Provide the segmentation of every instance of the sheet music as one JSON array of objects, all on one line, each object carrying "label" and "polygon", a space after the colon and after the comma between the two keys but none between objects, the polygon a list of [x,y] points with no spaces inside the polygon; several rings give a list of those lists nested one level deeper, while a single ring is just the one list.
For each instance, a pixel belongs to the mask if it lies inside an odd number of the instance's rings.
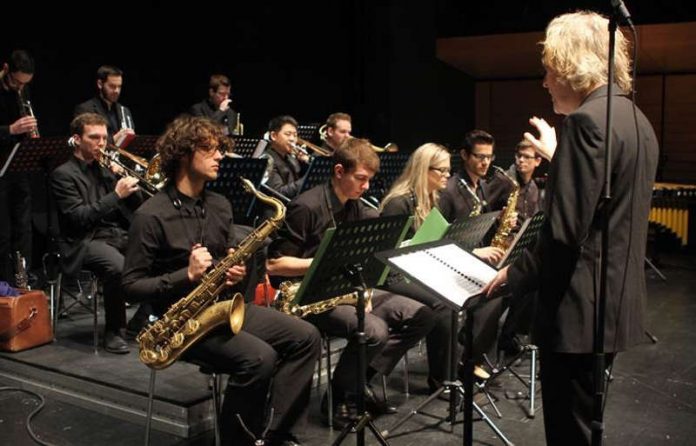
[{"label": "sheet music", "polygon": [[453,244],[449,244],[402,255],[388,259],[413,277],[452,302],[460,309],[470,297],[479,294],[481,289],[496,275],[496,270],[468,252]]}]

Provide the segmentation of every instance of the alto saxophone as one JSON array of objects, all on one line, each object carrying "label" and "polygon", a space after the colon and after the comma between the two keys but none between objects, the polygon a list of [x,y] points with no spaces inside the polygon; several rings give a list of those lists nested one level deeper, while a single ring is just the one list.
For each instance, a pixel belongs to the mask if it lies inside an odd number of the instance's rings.
[{"label": "alto saxophone", "polygon": [[517,201],[520,187],[517,181],[501,168],[497,166],[492,167],[504,175],[513,185],[513,189],[508,197],[505,210],[500,217],[500,223],[492,240],[490,246],[497,247],[506,250],[510,243],[510,237],[509,237],[514,226],[511,217],[514,212],[516,212]]},{"label": "alto saxophone", "polygon": [[229,300],[218,302],[218,296],[225,287],[226,271],[232,266],[242,264],[260,247],[268,236],[279,228],[285,218],[285,208],[281,202],[256,190],[249,180],[242,178],[245,189],[263,202],[275,208],[275,215],[264,222],[244,239],[233,253],[229,254],[211,270],[205,274],[201,282],[193,291],[170,307],[163,317],[142,330],[136,339],[140,347],[139,359],[147,366],[154,369],[162,369],[169,366],[204,335],[223,323],[229,323],[233,334],[237,334],[241,329],[244,320],[245,304],[243,296],[238,292]]},{"label": "alto saxophone", "polygon": [[[277,309],[286,314],[300,318],[303,318],[311,314],[320,314],[333,309],[339,305],[357,305],[358,297],[356,291],[321,301],[301,306],[293,302],[295,296],[300,287],[301,282],[293,283],[289,281],[284,281],[279,286],[280,296],[275,300],[274,305]],[[373,293],[373,289],[369,288],[366,293],[366,306],[370,302]]]},{"label": "alto saxophone", "polygon": [[468,216],[469,218],[479,216],[485,203],[480,199],[463,178],[460,178],[458,184],[460,189],[464,189],[473,197],[474,203],[473,207]]}]

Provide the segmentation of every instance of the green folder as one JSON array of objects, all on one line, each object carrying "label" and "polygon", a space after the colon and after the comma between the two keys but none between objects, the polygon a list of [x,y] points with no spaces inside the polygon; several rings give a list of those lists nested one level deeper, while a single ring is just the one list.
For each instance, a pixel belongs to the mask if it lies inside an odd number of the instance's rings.
[{"label": "green folder", "polygon": [[436,241],[442,239],[450,225],[437,208],[433,208],[430,212],[414,235],[413,238],[402,243],[401,247],[412,246],[428,242]]}]

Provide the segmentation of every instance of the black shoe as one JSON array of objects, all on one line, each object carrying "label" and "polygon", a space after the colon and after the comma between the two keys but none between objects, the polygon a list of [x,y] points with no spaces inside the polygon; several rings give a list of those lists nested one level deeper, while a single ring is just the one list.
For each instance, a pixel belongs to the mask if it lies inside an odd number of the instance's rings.
[{"label": "black shoe", "polygon": [[498,343],[498,351],[504,352],[506,358],[512,358],[516,356],[522,352],[523,348],[521,343],[517,336],[510,337],[501,337]]},{"label": "black shoe", "polygon": [[373,415],[396,414],[398,411],[396,407],[390,405],[386,402],[377,397],[377,396],[371,387],[368,384],[365,388],[365,409]]},{"label": "black shoe", "polygon": [[121,333],[106,331],[104,337],[104,348],[107,352],[117,354],[125,354],[129,353],[129,348],[127,343]]},{"label": "black shoe", "polygon": [[[336,429],[342,429],[347,425],[355,421],[358,417],[357,410],[355,406],[352,402],[343,400],[334,394],[333,399],[333,404],[332,427]],[[327,426],[329,425],[328,412],[328,395],[325,391],[320,407],[322,423]]]},{"label": "black shoe", "polygon": [[136,311],[132,318],[128,322],[126,328],[126,335],[131,338],[135,338],[142,330],[145,327],[150,324],[151,315],[149,314],[152,310],[151,305],[145,304],[141,304]]}]

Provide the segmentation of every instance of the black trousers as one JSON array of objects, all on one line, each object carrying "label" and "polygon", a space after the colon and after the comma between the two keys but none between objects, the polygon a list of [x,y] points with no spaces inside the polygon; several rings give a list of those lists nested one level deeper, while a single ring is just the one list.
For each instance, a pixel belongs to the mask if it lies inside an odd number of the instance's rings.
[{"label": "black trousers", "polygon": [[105,327],[106,332],[115,332],[126,327],[126,315],[124,294],[121,285],[121,275],[124,264],[124,257],[122,253],[127,243],[127,237],[123,236],[121,230],[115,230],[113,235],[105,234],[100,238],[92,240],[88,243],[88,248],[83,259],[82,268],[91,271],[99,278],[102,283],[104,301]]},{"label": "black trousers", "polygon": [[31,207],[31,188],[30,177],[25,174],[8,173],[4,178],[0,178],[0,280],[15,284],[14,274],[15,270],[13,261],[15,252],[19,251],[26,260],[28,271],[32,266],[32,230]]},{"label": "black trousers", "polygon": [[[545,432],[547,445],[579,446],[591,444],[591,427],[593,403],[593,365],[592,354],[555,353],[541,346],[540,351],[540,369]],[[606,356],[607,368],[613,363],[614,353]]]},{"label": "black trousers", "polygon": [[432,390],[438,387],[446,380],[450,379],[450,349],[452,328],[451,319],[451,310],[438,298],[434,296],[422,287],[401,278],[390,281],[386,289],[391,292],[406,296],[428,306],[433,312],[433,326],[426,338],[427,355],[429,370],[428,383]]},{"label": "black trousers", "polygon": [[186,359],[197,359],[212,365],[218,372],[230,374],[221,414],[221,429],[223,445],[252,445],[237,421],[236,414],[240,415],[249,429],[258,436],[266,424],[266,402],[270,397],[270,406],[275,410],[270,433],[289,433],[298,435],[306,423],[313,372],[321,351],[321,337],[315,327],[304,321],[281,313],[273,309],[247,304],[242,332],[232,335],[228,326],[219,327],[187,352]]},{"label": "black trousers", "polygon": [[[367,364],[380,373],[388,376],[403,355],[431,330],[434,320],[432,312],[427,306],[406,297],[380,290],[375,290],[372,299],[372,311],[365,314],[365,328],[367,351]],[[340,400],[342,394],[355,392],[357,380],[357,365],[358,343],[354,336],[357,329],[357,319],[356,308],[351,305],[340,305],[330,311],[307,317],[308,321],[314,324],[322,331],[331,336],[347,338],[349,341],[336,366],[333,377],[333,385],[337,396],[336,401]]]}]

